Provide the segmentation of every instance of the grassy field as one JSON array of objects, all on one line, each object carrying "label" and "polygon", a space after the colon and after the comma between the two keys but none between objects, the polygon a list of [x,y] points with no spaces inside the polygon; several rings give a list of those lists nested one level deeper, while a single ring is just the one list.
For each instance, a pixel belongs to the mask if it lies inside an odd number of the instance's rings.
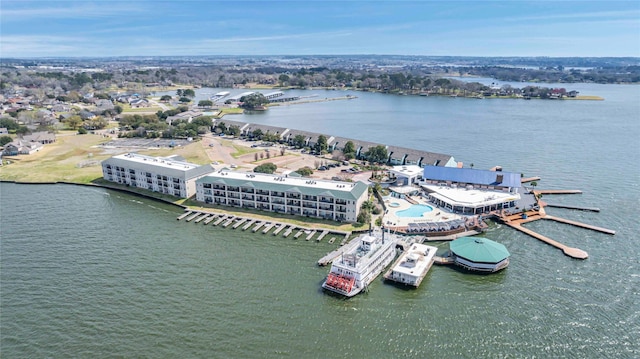
[{"label": "grassy field", "polygon": [[119,106],[121,106],[123,110],[122,114],[128,114],[133,113],[133,114],[141,112],[151,112],[155,113],[163,110],[159,107],[147,107],[133,108],[128,104],[119,104]]},{"label": "grassy field", "polygon": [[[102,176],[101,161],[116,154],[130,152],[132,149],[120,148],[115,154],[113,149],[106,149],[102,147],[94,147],[111,139],[98,135],[77,135],[72,131],[65,131],[57,135],[55,143],[46,145],[38,152],[30,155],[22,155],[2,158],[4,164],[0,169],[0,180],[27,182],[50,182],[61,181],[87,184]],[[190,162],[201,164],[210,163],[206,153],[198,141],[185,146],[147,150],[135,149],[138,153],[156,156],[180,155]]]}]

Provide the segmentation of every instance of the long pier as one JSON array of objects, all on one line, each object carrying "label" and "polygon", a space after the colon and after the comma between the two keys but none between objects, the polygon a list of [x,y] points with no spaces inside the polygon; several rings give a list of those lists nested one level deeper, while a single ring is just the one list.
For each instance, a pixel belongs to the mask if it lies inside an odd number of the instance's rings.
[{"label": "long pier", "polygon": [[584,193],[580,190],[553,190],[547,189],[549,190],[537,190],[531,191],[535,194],[551,195],[572,194],[580,194]]},{"label": "long pier", "polygon": [[546,203],[546,206],[549,207],[559,208],[577,210],[587,211],[596,212],[600,212],[600,209],[596,207],[588,207],[574,206],[568,205],[554,204]]},{"label": "long pier", "polygon": [[570,257],[578,259],[584,259],[588,258],[588,252],[584,251],[577,248],[570,247],[558,242],[538,233],[521,226],[519,223],[504,222],[509,226],[533,237],[557,248],[562,250],[564,254]]},{"label": "long pier", "polygon": [[562,218],[549,215],[547,215],[541,218],[559,222],[572,225],[583,228],[592,230],[611,235],[615,235],[615,230],[605,228],[587,224],[580,222],[575,221]]}]

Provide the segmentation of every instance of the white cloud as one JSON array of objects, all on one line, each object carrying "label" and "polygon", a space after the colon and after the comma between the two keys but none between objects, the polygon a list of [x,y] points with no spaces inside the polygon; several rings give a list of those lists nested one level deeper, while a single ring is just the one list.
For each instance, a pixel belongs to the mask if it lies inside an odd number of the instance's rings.
[{"label": "white cloud", "polygon": [[4,4],[1,15],[2,21],[22,21],[37,18],[99,18],[125,14],[132,12],[139,12],[144,11],[144,8],[131,3],[109,1],[108,4],[106,2],[99,5],[88,3],[81,3],[83,2],[74,3],[70,6],[44,7],[20,8],[8,8]]}]

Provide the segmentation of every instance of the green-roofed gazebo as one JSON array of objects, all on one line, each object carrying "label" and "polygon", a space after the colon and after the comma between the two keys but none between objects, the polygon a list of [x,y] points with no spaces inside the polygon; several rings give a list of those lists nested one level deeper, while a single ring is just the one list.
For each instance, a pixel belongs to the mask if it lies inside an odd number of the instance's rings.
[{"label": "green-roofed gazebo", "polygon": [[450,250],[454,258],[455,264],[469,270],[485,272],[495,272],[507,267],[509,263],[509,258],[510,254],[504,245],[482,237],[462,237],[455,240],[450,243]]}]

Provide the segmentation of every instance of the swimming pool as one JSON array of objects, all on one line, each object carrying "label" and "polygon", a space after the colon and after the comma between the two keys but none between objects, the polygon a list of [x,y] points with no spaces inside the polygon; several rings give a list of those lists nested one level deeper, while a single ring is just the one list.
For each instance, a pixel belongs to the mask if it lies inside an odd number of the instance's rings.
[{"label": "swimming pool", "polygon": [[433,211],[433,207],[432,207],[428,205],[419,204],[415,204],[417,205],[413,205],[407,209],[399,211],[395,213],[398,217],[422,217],[424,213]]}]

